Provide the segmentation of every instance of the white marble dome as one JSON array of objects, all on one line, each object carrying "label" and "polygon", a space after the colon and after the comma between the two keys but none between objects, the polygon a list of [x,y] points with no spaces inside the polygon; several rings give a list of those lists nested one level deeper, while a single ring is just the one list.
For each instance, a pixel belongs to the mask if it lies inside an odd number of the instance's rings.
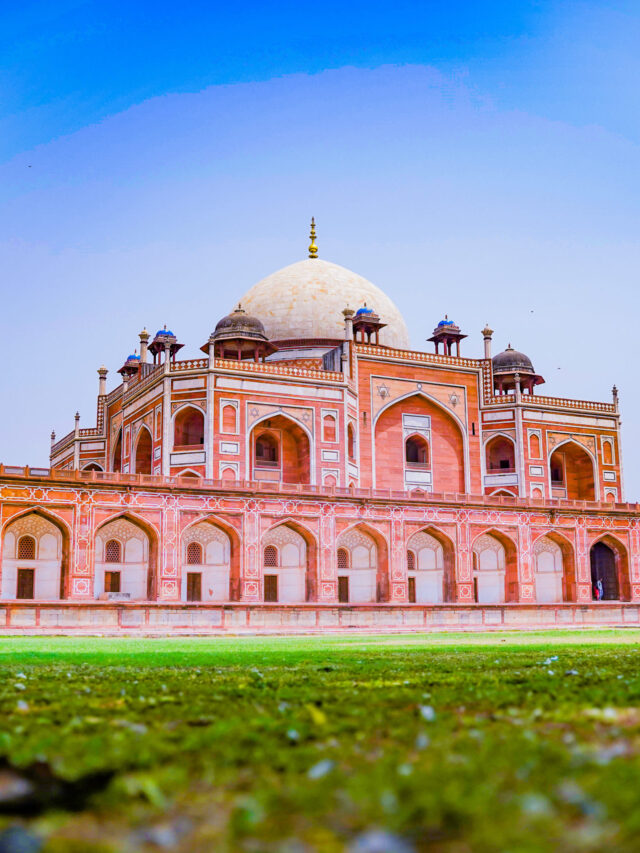
[{"label": "white marble dome", "polygon": [[359,275],[339,265],[317,258],[310,258],[290,265],[268,276],[253,286],[240,301],[244,311],[262,321],[269,340],[315,339],[344,339],[344,324],[343,309],[348,306],[355,311],[366,304],[378,314],[382,322],[388,324],[380,331],[380,343],[393,348],[409,349],[409,334],[403,318],[396,306],[378,287]]}]

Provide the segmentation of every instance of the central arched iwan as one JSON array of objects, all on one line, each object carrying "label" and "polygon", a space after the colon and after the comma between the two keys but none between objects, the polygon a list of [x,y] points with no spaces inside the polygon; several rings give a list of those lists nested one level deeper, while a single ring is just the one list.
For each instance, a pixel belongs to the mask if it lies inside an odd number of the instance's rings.
[{"label": "central arched iwan", "polygon": [[465,493],[464,446],[460,425],[444,409],[417,393],[399,401],[385,409],[376,422],[375,431],[375,478],[377,488],[404,489],[405,443],[403,415],[420,415],[430,417],[430,460],[432,475],[432,491]]}]

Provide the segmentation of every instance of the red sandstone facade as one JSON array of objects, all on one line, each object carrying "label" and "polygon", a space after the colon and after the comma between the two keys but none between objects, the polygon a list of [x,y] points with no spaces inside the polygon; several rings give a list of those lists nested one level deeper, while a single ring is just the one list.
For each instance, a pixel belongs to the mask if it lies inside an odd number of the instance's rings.
[{"label": "red sandstone facade", "polygon": [[[205,358],[178,360],[178,340],[165,328],[148,345],[149,335],[141,332],[141,356],[130,356],[121,370],[123,382],[106,394],[106,369],[101,368],[96,427],[75,429],[51,446],[51,469],[0,468],[0,507],[2,528],[1,599],[11,611],[32,601],[47,612],[59,599],[127,612],[137,603],[153,614],[154,602],[216,608],[312,609],[318,627],[332,621],[317,614],[359,607],[363,614],[400,607],[405,625],[423,625],[453,606],[486,612],[518,604],[530,614],[550,608],[640,600],[640,516],[637,505],[624,504],[617,393],[610,404],[553,398],[534,393],[542,381],[526,357],[510,349],[491,359],[491,330],[485,329],[484,359],[420,352],[384,344],[385,316],[364,308],[339,318],[343,334],[270,335],[269,325],[238,310],[221,322],[204,347]],[[450,354],[464,336],[448,319],[437,326],[432,340]],[[638,620],[637,608],[627,611],[625,619]],[[315,258],[302,264],[316,275]],[[381,624],[373,616],[361,624]]]}]

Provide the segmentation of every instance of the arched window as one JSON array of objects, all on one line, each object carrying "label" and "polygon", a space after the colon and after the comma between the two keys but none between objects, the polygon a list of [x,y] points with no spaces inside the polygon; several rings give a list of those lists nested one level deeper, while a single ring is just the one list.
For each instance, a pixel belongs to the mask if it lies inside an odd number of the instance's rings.
[{"label": "arched window", "polygon": [[134,463],[135,473],[148,474],[152,474],[152,439],[149,430],[141,427],[135,450],[135,461]]},{"label": "arched window", "polygon": [[88,471],[101,471],[103,470],[101,466],[96,463],[91,463],[87,465],[81,470]]},{"label": "arched window", "polygon": [[182,447],[189,446],[202,446],[204,443],[204,416],[201,410],[189,406],[180,410],[176,416],[174,426],[174,445]]},{"label": "arched window", "polygon": [[235,434],[237,433],[237,427],[236,423],[237,419],[236,408],[231,405],[225,405],[222,410],[222,432],[226,433]]},{"label": "arched window", "polygon": [[536,433],[532,433],[529,438],[530,456],[537,459],[541,458],[540,439]]},{"label": "arched window", "polygon": [[255,451],[255,462],[257,466],[274,467],[278,465],[278,443],[275,437],[268,433],[262,433],[256,438]]},{"label": "arched window", "polygon": [[584,448],[576,442],[570,441],[563,444],[552,453],[549,464],[551,477],[551,484],[554,491],[552,497],[565,497],[571,500],[595,500],[594,468],[592,459]]},{"label": "arched window", "polygon": [[22,536],[18,543],[18,559],[35,559],[36,544],[35,539],[31,536]]},{"label": "arched window", "polygon": [[331,474],[324,476],[323,483],[324,487],[332,487],[337,485],[337,481],[335,476]]},{"label": "arched window", "polygon": [[609,465],[613,464],[613,460],[612,445],[610,441],[605,441],[603,445],[603,463]]},{"label": "arched window", "polygon": [[202,545],[197,542],[190,542],[187,547],[187,564],[192,565],[201,565],[203,562],[203,552]]},{"label": "arched window", "polygon": [[347,428],[347,433],[348,455],[349,459],[355,460],[355,455],[356,451],[355,444],[355,431],[351,423]]},{"label": "arched window", "polygon": [[429,445],[425,438],[418,436],[410,436],[405,443],[405,460],[407,464],[412,467],[427,467],[429,462]]},{"label": "arched window", "polygon": [[502,436],[497,436],[488,442],[486,449],[486,461],[487,471],[492,472],[496,472],[511,473],[515,471],[515,450],[513,442],[507,438]]},{"label": "arched window", "polygon": [[273,545],[267,545],[264,549],[264,567],[278,567],[278,555],[277,548]]},{"label": "arched window", "polygon": [[122,468],[122,430],[120,430],[116,442],[113,457],[113,472],[121,472]]},{"label": "arched window", "polygon": [[408,571],[414,571],[416,567],[415,564],[415,553],[409,549],[407,552],[407,567]]},{"label": "arched window", "polygon": [[105,562],[110,563],[121,563],[121,544],[118,540],[110,539],[105,543]]},{"label": "arched window", "polygon": [[323,440],[327,442],[336,442],[336,420],[334,416],[330,415],[325,415],[323,419]]},{"label": "arched window", "polygon": [[349,569],[349,554],[346,548],[339,548],[337,552],[337,569]]}]

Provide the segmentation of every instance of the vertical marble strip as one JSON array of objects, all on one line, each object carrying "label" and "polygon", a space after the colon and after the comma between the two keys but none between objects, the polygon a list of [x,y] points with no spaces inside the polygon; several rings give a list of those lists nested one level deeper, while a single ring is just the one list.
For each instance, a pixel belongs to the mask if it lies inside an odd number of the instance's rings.
[{"label": "vertical marble strip", "polygon": [[319,601],[337,601],[337,550],[335,546],[336,531],[335,516],[332,505],[326,503],[322,508],[319,525],[319,563],[320,583],[318,593]]}]

